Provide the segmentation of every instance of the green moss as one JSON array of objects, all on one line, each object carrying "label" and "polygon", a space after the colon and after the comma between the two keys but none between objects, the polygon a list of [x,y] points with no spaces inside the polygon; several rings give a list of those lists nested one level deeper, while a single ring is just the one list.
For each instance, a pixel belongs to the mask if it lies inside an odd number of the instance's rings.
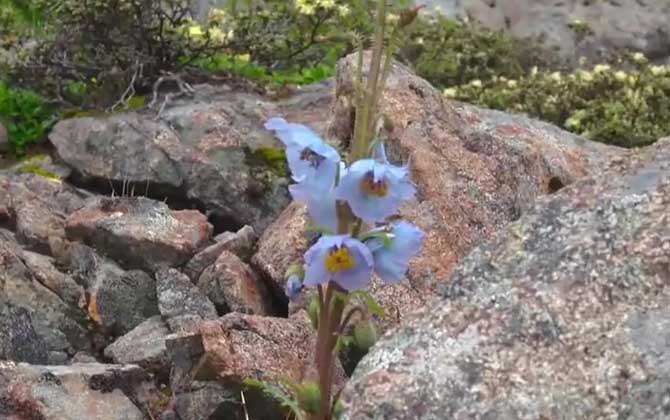
[{"label": "green moss", "polygon": [[61,181],[61,179],[58,175],[45,169],[37,164],[27,163],[18,168],[18,171],[24,173],[31,173],[48,179]]},{"label": "green moss", "polygon": [[245,148],[245,159],[247,164],[251,167],[260,167],[268,170],[277,176],[284,177],[288,177],[288,167],[286,161],[286,154],[284,150],[271,147],[262,146],[252,150],[249,148]]}]

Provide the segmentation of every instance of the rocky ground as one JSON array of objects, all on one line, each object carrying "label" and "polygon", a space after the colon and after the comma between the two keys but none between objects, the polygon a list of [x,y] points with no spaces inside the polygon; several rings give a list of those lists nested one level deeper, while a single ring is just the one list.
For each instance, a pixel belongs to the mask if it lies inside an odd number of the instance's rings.
[{"label": "rocky ground", "polygon": [[[313,237],[305,233],[305,209],[288,201],[286,171],[277,141],[261,125],[271,115],[307,124],[343,148],[352,128],[353,59],[340,61],[336,79],[298,90],[293,96],[278,101],[220,86],[198,85],[195,96],[175,101],[160,116],[139,112],[61,121],[50,133],[53,154],[18,163],[0,172],[0,418],[13,420],[232,419],[282,419],[286,416],[272,403],[242,386],[245,378],[269,379],[281,375],[298,381],[310,375],[314,335],[299,304],[289,306],[282,292],[285,268],[299,259]],[[381,107],[389,121],[383,132],[392,160],[409,163],[420,194],[400,214],[428,232],[423,254],[413,262],[406,282],[392,287],[374,284],[372,293],[386,309],[384,338],[361,363],[344,390],[350,419],[665,418],[669,393],[667,285],[670,280],[670,140],[636,152],[594,143],[538,121],[452,102],[406,68],[395,65]],[[339,371],[340,386],[347,380],[344,370]]]}]

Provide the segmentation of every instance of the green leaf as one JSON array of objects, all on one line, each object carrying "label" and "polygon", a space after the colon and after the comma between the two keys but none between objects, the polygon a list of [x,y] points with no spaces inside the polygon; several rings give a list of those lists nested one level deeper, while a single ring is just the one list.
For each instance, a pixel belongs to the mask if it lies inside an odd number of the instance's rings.
[{"label": "green leaf", "polygon": [[355,296],[363,301],[371,313],[383,317],[385,313],[383,309],[376,301],[373,296],[369,294],[369,292],[362,290],[358,290],[350,294]]},{"label": "green leaf", "polygon": [[294,415],[297,420],[305,420],[302,410],[299,405],[298,401],[289,395],[277,385],[269,383],[252,378],[247,378],[241,383],[245,386],[258,389],[266,396],[275,400],[282,406],[290,410]]}]

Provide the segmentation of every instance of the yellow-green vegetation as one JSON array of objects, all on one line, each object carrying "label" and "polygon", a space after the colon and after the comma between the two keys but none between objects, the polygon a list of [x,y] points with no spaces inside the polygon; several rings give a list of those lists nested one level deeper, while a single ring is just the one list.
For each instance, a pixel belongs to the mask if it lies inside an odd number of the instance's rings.
[{"label": "yellow-green vegetation", "polygon": [[43,168],[43,167],[38,164],[32,163],[28,163],[21,165],[18,169],[19,172],[27,173],[31,173],[48,179],[60,181],[60,177],[56,174]]},{"label": "yellow-green vegetation", "polygon": [[435,85],[443,87],[463,84],[476,79],[489,79],[495,76],[503,76],[509,78],[518,78],[533,66],[539,66],[544,68],[553,67],[556,63],[549,62],[538,40],[518,41],[498,31],[493,31],[477,25],[468,25],[442,17],[435,18],[417,19],[411,26],[402,43],[400,57],[414,68],[417,73]]},{"label": "yellow-green vegetation", "polygon": [[602,63],[591,68],[567,72],[532,69],[528,74],[516,79],[495,76],[489,79],[476,79],[462,85],[446,88],[443,93],[451,98],[491,108],[521,113],[547,121],[596,141],[626,147],[633,147],[647,145],[670,133],[670,67],[651,65],[643,55],[639,53],[630,56],[627,62],[620,62],[620,68],[629,68],[625,71]]},{"label": "yellow-green vegetation", "polygon": [[286,155],[284,150],[271,147],[261,146],[252,151],[249,147],[245,149],[246,163],[252,167],[261,167],[266,169],[279,176],[287,176],[288,172],[288,168],[286,162]]}]

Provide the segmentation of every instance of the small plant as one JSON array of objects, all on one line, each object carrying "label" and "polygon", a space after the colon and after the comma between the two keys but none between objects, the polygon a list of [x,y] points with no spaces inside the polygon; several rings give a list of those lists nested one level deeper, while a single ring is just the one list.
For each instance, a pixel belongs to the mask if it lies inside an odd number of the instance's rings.
[{"label": "small plant", "polygon": [[[246,383],[257,386],[292,410],[298,419],[329,420],[338,417],[342,408],[338,398],[339,390],[333,390],[334,363],[339,351],[352,343],[367,350],[377,340],[377,331],[371,315],[383,315],[382,310],[365,290],[374,272],[386,284],[396,284],[404,279],[411,259],[421,250],[424,234],[417,226],[402,220],[388,221],[389,217],[396,214],[400,203],[414,197],[415,187],[410,179],[408,167],[391,164],[386,157],[383,141],[373,141],[380,118],[379,103],[390,69],[400,29],[405,27],[416,17],[417,9],[405,9],[398,15],[389,15],[387,21],[385,1],[379,1],[377,13],[377,23],[367,80],[363,78],[363,49],[359,50],[355,105],[356,114],[352,146],[347,158],[343,159],[337,150],[323,141],[311,130],[305,126],[288,122],[282,118],[270,118],[265,125],[285,144],[288,164],[294,184],[289,187],[293,199],[306,205],[311,219],[321,236],[304,255],[304,261],[291,266],[287,272],[286,294],[292,300],[306,288],[317,289],[309,304],[309,315],[317,332],[315,364],[318,375],[316,380],[297,384],[282,382],[283,387],[251,381]],[[292,398],[283,392],[286,387]]]},{"label": "small plant", "polygon": [[0,81],[0,120],[7,129],[9,140],[12,150],[16,154],[22,154],[28,146],[41,142],[45,137],[48,131],[58,118],[57,112],[38,95],[32,91],[21,89],[12,88]]}]

